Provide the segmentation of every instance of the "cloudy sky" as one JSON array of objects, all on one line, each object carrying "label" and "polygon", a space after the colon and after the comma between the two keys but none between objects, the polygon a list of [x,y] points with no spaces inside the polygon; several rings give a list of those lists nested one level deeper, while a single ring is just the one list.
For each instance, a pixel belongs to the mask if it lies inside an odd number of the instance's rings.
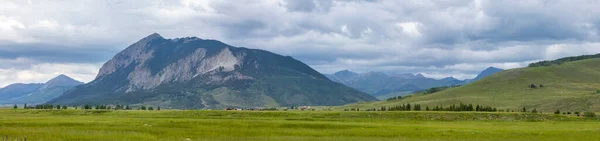
[{"label": "cloudy sky", "polygon": [[79,80],[88,82],[94,78],[102,64],[127,46],[146,36],[155,32],[167,38],[195,36],[206,39],[216,39],[231,45],[262,49],[293,57],[306,63],[322,73],[330,73],[345,69],[361,72],[378,71],[390,73],[421,73],[427,76],[437,78],[452,76],[463,79],[472,77],[490,65],[506,69],[526,66],[530,62],[576,55],[600,53],[600,2],[593,0],[505,0],[401,0],[250,0],[101,0],[0,0],[0,87],[17,82],[28,83],[45,81],[59,74],[66,74]]}]

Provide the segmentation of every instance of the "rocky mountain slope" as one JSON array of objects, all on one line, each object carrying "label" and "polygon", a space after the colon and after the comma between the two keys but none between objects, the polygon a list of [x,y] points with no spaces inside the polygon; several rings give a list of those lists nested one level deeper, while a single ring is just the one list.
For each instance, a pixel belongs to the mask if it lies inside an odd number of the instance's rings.
[{"label": "rocky mountain slope", "polygon": [[166,39],[155,33],[131,45],[104,64],[95,80],[85,85],[80,86],[69,91],[48,103],[77,105],[88,104],[120,104],[151,105],[169,108],[213,108],[236,107],[267,107],[313,105],[339,105],[363,101],[371,101],[376,100],[372,96],[332,81],[303,63],[288,56],[283,56],[262,50],[234,47],[215,40],[206,40],[193,37],[170,39]]}]

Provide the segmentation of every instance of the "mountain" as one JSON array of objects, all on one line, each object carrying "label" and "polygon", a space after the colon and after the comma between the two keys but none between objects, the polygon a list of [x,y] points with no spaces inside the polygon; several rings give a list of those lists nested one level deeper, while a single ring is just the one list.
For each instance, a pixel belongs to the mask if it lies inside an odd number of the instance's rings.
[{"label": "mountain", "polygon": [[83,83],[75,80],[65,75],[60,75],[44,83],[22,84],[20,83],[12,84],[0,89],[0,104],[22,104],[26,103],[33,104],[40,104],[55,98],[59,96],[64,92],[70,89],[75,86],[83,84]]},{"label": "mountain", "polygon": [[82,82],[75,80],[63,74],[60,75],[50,80],[45,83],[44,83],[43,87],[47,87],[45,88],[52,87],[57,87],[66,86],[70,86],[70,87],[79,85],[83,84]]},{"label": "mountain", "polygon": [[420,74],[412,75],[414,74],[394,74],[388,75],[384,73],[378,72],[371,72],[360,74],[346,70],[342,70],[333,74],[325,74],[330,80],[347,85],[347,86],[355,88],[359,90],[370,94],[380,99],[386,99],[390,97],[401,96],[406,95],[412,93],[416,91],[427,89],[432,87],[447,86],[457,85],[463,83],[463,81],[453,78],[449,77],[444,79],[438,80],[431,78],[427,78]]},{"label": "mountain", "polygon": [[505,70],[502,69],[493,67],[489,67],[480,73],[473,79],[470,81],[474,81],[472,82],[479,80],[488,76]]},{"label": "mountain", "polygon": [[364,101],[372,101],[376,99],[370,95],[331,81],[324,76],[307,65],[289,56],[283,56],[262,50],[231,46],[216,40],[207,40],[194,37],[167,39],[155,33],[138,41],[116,55],[102,66],[96,78],[91,82],[68,91],[63,95],[49,102],[55,104],[81,105],[88,104],[121,104],[161,106],[167,108],[207,108],[205,109],[232,107],[268,107],[314,105],[339,105]]},{"label": "mountain", "polygon": [[467,79],[463,80],[463,82],[459,85],[465,85],[476,81],[484,78],[491,75],[505,70],[503,69],[493,67],[489,67],[479,73],[475,78],[471,79]]},{"label": "mountain", "polygon": [[499,72],[503,71],[503,69],[493,67],[489,67],[480,73],[473,79],[459,80],[453,77],[448,77],[441,79],[428,78],[420,74],[399,74],[397,73],[387,74],[379,72],[370,72],[361,74],[347,70],[343,70],[332,74],[325,74],[330,80],[347,85],[348,86],[370,94],[381,100],[387,99],[391,97],[402,96],[410,94],[419,91],[435,87],[463,85],[473,82]]},{"label": "mountain", "polygon": [[[13,98],[19,97],[32,93],[36,91],[43,86],[43,83],[34,83],[30,84],[14,83],[16,84],[11,84],[5,87],[0,89],[0,101],[3,101],[1,103],[6,104],[6,102]],[[11,103],[7,103],[9,104],[13,104]]]},{"label": "mountain", "polygon": [[[467,104],[477,104],[518,111],[524,107],[529,110],[536,109],[545,113],[549,113],[559,109],[564,112],[600,111],[600,71],[600,59],[584,59],[586,60],[565,61],[544,66],[539,65],[532,67],[512,69],[499,72],[467,85],[462,86],[431,94],[417,94],[399,101],[384,101],[372,103],[351,105],[365,108],[387,106],[410,103],[422,104],[424,106],[436,106],[441,105],[445,106],[462,103]],[[535,84],[544,87],[530,88],[530,84]]]}]

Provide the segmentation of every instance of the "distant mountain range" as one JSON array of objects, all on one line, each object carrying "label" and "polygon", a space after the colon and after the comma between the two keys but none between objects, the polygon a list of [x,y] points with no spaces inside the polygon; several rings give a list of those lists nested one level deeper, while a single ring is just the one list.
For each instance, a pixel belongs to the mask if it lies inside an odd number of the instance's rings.
[{"label": "distant mountain range", "polygon": [[462,85],[473,82],[495,73],[503,71],[503,69],[489,67],[476,76],[474,79],[460,80],[453,77],[448,77],[440,79],[427,78],[420,74],[412,75],[414,74],[393,74],[389,75],[381,72],[371,72],[360,74],[348,70],[344,70],[331,74],[325,74],[330,80],[341,83],[372,95],[380,99],[386,99],[390,97],[401,96],[413,93],[414,92],[435,87],[445,86]]},{"label": "distant mountain range", "polygon": [[289,56],[283,56],[262,50],[231,46],[216,40],[207,40],[194,37],[171,39],[166,39],[158,34],[152,34],[131,45],[104,64],[96,78],[90,83],[73,88],[54,100],[47,102],[54,104],[80,105],[87,104],[116,104],[149,105],[171,108],[187,109],[239,107],[245,108],[314,105],[340,105],[357,102],[377,100],[370,95],[330,80],[307,65]]},{"label": "distant mountain range", "polygon": [[60,75],[44,83],[40,83],[24,84],[20,83],[12,84],[0,89],[0,104],[26,104],[24,103],[33,104],[40,104],[53,99],[61,95],[66,91],[70,89],[75,86],[84,84],[65,75]]}]

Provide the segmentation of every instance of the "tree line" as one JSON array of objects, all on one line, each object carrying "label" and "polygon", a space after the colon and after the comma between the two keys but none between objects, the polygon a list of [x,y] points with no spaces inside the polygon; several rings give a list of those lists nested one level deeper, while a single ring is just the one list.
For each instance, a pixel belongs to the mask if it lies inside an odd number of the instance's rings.
[{"label": "tree line", "polygon": [[546,66],[559,65],[568,62],[576,61],[581,60],[591,59],[596,58],[600,58],[600,54],[596,54],[594,55],[585,55],[570,57],[561,58],[556,60],[549,61],[547,60],[529,64],[528,67],[541,67]]},{"label": "tree line", "polygon": [[[390,107],[383,106],[379,108],[374,108],[364,109],[364,111],[452,111],[459,112],[464,111],[487,112],[515,112],[514,110],[504,109],[500,109],[490,106],[481,105],[475,104],[463,104],[461,103],[457,105],[455,104],[448,106],[438,106],[432,107],[426,106],[424,107],[420,104],[404,104],[393,106],[388,106]],[[522,109],[518,110],[516,112],[527,112],[536,113],[540,113],[535,108],[531,110],[529,110],[524,107]],[[348,109],[345,109],[345,111],[361,111],[361,109],[357,108],[352,108]]]},{"label": "tree line", "polygon": [[[573,114],[577,116],[578,117],[580,116],[592,118],[596,117],[595,113],[593,112],[589,112],[589,111],[581,113],[577,111],[578,112],[572,112],[574,113],[568,112],[564,112],[563,110],[562,114],[565,115],[569,115]],[[555,114],[561,114],[561,112],[558,108],[554,113]]]},{"label": "tree line", "polygon": [[[81,107],[75,106],[69,106],[73,109],[95,110],[134,110],[133,108],[128,105],[119,105],[119,104],[111,106],[112,105],[103,105],[105,104],[98,105],[94,105],[86,104]],[[48,104],[40,104],[31,106],[31,105],[24,104],[22,109],[56,109],[58,110],[63,109],[67,109],[70,107],[66,105],[62,105],[56,104],[58,105]],[[150,106],[142,106],[137,108],[137,110],[155,110],[154,107]],[[14,104],[13,109],[19,109],[18,105]],[[161,108],[156,106],[156,110],[161,110]]]},{"label": "tree line", "polygon": [[[425,90],[413,92],[416,94],[423,94],[425,95],[434,93],[443,91],[448,89],[450,88],[459,87],[462,85],[451,85],[453,86],[449,86],[433,87]],[[399,96],[388,98],[387,101],[391,101],[400,100],[404,99],[405,97],[409,97],[412,95],[410,95],[403,97],[404,96]]]}]

